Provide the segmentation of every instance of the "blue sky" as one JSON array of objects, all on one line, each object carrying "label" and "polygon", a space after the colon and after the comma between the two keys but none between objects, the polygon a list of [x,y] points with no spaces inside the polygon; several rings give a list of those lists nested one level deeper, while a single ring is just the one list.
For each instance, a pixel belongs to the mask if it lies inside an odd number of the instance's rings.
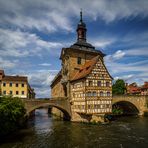
[{"label": "blue sky", "polygon": [[141,85],[144,81],[148,81],[148,0],[87,0],[81,1],[75,0],[9,0],[0,0],[0,69],[4,69],[6,74],[11,75],[24,75],[28,76],[29,82],[35,89],[37,97],[50,97],[50,85],[51,81],[60,69],[61,65],[59,58],[60,52],[62,47],[68,47],[76,41],[76,28],[79,21],[79,14],[81,7],[83,10],[83,19],[87,26],[87,41],[106,54],[104,61],[110,73],[114,78],[115,80],[119,78],[124,79],[127,83],[136,82]]}]

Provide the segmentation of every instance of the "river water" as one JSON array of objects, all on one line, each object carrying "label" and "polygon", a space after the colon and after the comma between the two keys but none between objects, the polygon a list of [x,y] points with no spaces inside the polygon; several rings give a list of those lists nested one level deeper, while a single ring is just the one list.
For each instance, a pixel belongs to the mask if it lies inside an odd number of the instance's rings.
[{"label": "river water", "polygon": [[29,120],[28,124],[28,128],[21,131],[15,134],[15,136],[7,138],[8,139],[3,140],[1,144],[0,143],[0,148],[148,148],[148,117],[123,117],[106,125],[94,125],[78,123],[74,123],[63,121],[59,121],[54,119],[47,114],[47,110],[43,109],[39,109],[41,110],[36,110],[36,116]]}]

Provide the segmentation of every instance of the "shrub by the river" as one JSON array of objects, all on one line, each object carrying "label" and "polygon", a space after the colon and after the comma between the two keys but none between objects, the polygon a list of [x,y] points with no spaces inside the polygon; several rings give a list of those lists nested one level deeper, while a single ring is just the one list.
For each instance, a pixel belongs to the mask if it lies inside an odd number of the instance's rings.
[{"label": "shrub by the river", "polygon": [[26,112],[26,109],[25,111],[24,105],[20,98],[14,98],[10,96],[2,96],[4,97],[0,97],[0,136],[7,135],[7,134],[12,132],[14,131],[22,126],[22,121],[24,120],[24,116]]}]

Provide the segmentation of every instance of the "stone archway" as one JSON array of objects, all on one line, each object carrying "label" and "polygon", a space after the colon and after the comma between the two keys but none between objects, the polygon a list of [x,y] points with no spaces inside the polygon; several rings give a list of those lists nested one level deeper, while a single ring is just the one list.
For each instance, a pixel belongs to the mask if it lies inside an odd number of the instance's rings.
[{"label": "stone archway", "polygon": [[115,102],[112,104],[112,108],[115,109],[117,108],[122,110],[124,112],[121,114],[126,115],[137,115],[141,112],[140,111],[136,105],[128,101],[117,101],[119,102]]},{"label": "stone archway", "polygon": [[64,110],[61,106],[57,106],[49,103],[45,103],[37,105],[31,107],[28,111],[27,114],[30,115],[30,113],[36,109],[42,108],[55,107],[56,108],[62,112],[64,116],[63,117],[64,120],[66,120],[70,121],[71,119],[71,117],[69,113],[68,114],[68,110],[67,112],[65,108]]}]

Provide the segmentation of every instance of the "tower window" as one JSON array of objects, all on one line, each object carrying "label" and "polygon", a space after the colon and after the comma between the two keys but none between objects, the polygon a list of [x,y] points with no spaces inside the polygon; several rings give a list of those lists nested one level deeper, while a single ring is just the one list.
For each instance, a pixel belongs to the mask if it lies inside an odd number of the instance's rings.
[{"label": "tower window", "polygon": [[16,83],[16,87],[18,87],[18,83]]},{"label": "tower window", "polygon": [[77,60],[77,64],[81,64],[81,57],[78,57]]}]

